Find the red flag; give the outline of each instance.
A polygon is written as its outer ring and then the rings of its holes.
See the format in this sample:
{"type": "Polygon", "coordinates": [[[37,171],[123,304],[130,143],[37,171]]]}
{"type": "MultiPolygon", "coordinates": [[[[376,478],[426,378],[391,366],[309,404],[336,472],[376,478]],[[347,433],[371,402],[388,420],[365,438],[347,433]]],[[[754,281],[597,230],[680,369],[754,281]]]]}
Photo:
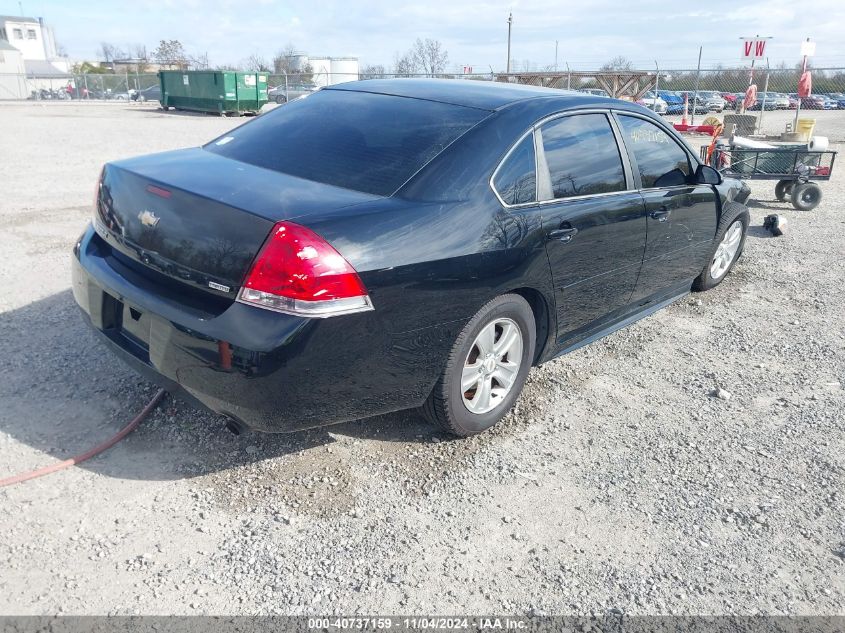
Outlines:
{"type": "Polygon", "coordinates": [[[807,97],[811,96],[812,90],[812,86],[811,71],[804,71],[801,76],[798,83],[798,93],[799,97],[807,97]]]}
{"type": "Polygon", "coordinates": [[[747,110],[748,109],[756,104],[757,100],[757,87],[754,83],[747,88],[743,102],[743,109],[747,110]]]}

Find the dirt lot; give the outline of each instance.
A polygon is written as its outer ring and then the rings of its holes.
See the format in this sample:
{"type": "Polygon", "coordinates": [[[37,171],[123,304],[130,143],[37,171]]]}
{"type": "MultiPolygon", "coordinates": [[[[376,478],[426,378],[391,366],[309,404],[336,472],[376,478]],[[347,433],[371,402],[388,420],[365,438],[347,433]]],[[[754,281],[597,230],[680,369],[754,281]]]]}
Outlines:
{"type": "MultiPolygon", "coordinates": [[[[824,201],[817,210],[802,214],[773,201],[772,184],[753,185],[752,227],[743,259],[721,287],[689,298],[593,345],[534,370],[515,411],[493,432],[466,441],[449,440],[411,411],[289,436],[233,435],[224,430],[222,419],[169,400],[125,442],[81,467],[0,491],[0,614],[328,613],[601,613],[614,608],[630,614],[845,614],[845,293],[845,164],[824,188],[824,201]],[[789,235],[776,240],[760,228],[762,216],[775,210],[789,217],[789,235]],[[713,396],[717,387],[731,393],[728,400],[713,396]]],[[[71,246],[89,219],[94,180],[103,161],[200,143],[242,122],[217,117],[163,114],[148,107],[59,103],[0,105],[1,251],[0,477],[66,458],[110,436],[148,401],[154,389],[111,356],[84,327],[68,290],[71,246]]],[[[831,129],[845,130],[845,113],[817,113],[831,129]]]]}

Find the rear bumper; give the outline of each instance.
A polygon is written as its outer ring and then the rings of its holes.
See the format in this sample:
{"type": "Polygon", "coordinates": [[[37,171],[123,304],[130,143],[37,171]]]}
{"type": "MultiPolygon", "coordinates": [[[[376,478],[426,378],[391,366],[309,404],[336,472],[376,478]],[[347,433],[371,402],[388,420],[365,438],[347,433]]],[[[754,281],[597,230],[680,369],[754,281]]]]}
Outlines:
{"type": "Polygon", "coordinates": [[[183,305],[110,258],[100,238],[89,226],[75,247],[73,262],[73,295],[92,328],[99,332],[117,354],[146,377],[176,394],[263,432],[286,432],[341,422],[421,405],[433,386],[462,323],[446,324],[406,333],[394,333],[378,311],[324,319],[304,319],[232,302],[222,313],[211,314],[183,305]]]}

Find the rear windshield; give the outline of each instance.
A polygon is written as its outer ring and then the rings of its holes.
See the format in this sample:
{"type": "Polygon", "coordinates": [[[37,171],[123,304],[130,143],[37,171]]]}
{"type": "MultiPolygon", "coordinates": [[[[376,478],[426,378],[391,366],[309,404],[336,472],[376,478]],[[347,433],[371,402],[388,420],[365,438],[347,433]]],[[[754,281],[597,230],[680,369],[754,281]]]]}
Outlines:
{"type": "Polygon", "coordinates": [[[484,110],[436,102],[392,96],[342,90],[324,90],[279,107],[206,145],[204,149],[229,158],[310,180],[378,195],[391,195],[416,172],[456,139],[490,113],[484,110]]]}

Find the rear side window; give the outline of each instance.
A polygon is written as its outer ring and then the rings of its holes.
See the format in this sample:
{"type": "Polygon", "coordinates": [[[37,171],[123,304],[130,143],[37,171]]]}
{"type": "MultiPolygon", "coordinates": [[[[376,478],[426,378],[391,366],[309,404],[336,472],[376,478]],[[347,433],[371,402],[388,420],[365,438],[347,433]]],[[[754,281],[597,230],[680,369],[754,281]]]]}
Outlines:
{"type": "Polygon", "coordinates": [[[583,114],[563,117],[546,123],[540,128],[545,157],[545,162],[548,166],[553,198],[557,199],[625,190],[625,177],[620,153],[609,122],[604,114],[583,114]]]}
{"type": "Polygon", "coordinates": [[[509,205],[513,205],[536,202],[536,194],[535,157],[533,134],[528,134],[514,149],[507,157],[498,170],[493,183],[496,190],[504,202],[509,205]]]}
{"type": "Polygon", "coordinates": [[[297,99],[238,128],[205,146],[206,150],[250,164],[314,181],[378,195],[390,195],[447,146],[490,113],[484,110],[416,99],[342,90],[322,90],[303,99],[297,99]]]}
{"type": "Polygon", "coordinates": [[[641,188],[667,187],[687,184],[692,171],[688,154],[669,134],[653,123],[639,118],[621,115],[619,117],[626,146],[633,153],[641,179],[641,188]]]}

